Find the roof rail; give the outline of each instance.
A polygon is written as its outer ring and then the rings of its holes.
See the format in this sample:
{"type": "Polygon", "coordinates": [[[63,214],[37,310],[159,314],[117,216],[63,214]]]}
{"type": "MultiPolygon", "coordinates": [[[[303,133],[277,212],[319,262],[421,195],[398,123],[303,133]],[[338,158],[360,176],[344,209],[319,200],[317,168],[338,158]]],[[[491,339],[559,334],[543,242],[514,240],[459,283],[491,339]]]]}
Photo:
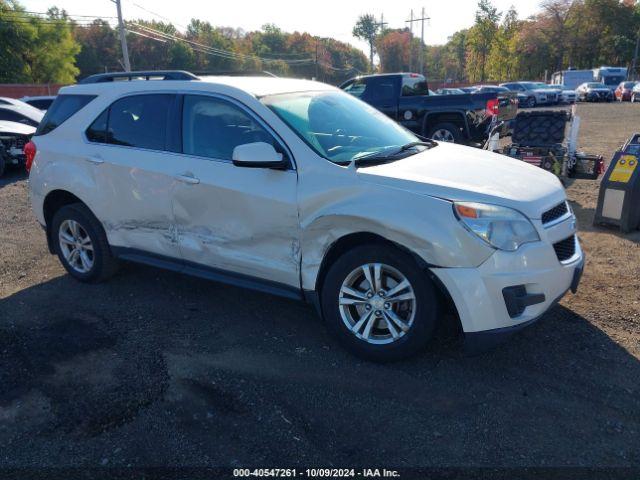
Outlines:
{"type": "Polygon", "coordinates": [[[144,71],[122,72],[116,72],[91,75],[79,81],[78,84],[86,84],[112,82],[117,79],[130,80],[128,81],[140,79],[149,80],[155,79],[166,80],[200,80],[197,76],[187,71],[173,70],[160,70],[156,71],[144,71]]]}

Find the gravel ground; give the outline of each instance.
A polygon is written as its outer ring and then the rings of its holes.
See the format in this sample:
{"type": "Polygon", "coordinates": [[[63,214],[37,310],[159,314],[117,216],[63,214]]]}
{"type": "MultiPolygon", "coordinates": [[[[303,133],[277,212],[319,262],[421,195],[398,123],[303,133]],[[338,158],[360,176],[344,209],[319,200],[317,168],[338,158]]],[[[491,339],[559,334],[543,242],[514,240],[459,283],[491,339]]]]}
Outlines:
{"type": "MultiPolygon", "coordinates": [[[[591,226],[598,184],[579,180],[567,189],[579,221],[587,264],[578,296],[569,296],[534,325],[495,350],[476,357],[465,356],[458,340],[443,335],[416,359],[388,365],[367,364],[347,354],[330,339],[311,306],[142,266],[127,265],[110,283],[86,286],[71,279],[46,248],[44,236],[30,211],[26,178],[14,172],[0,181],[0,468],[82,467],[327,466],[429,467],[434,466],[547,467],[551,466],[640,467],[640,232],[628,235],[591,226]]],[[[640,106],[628,104],[580,105],[583,120],[581,148],[608,157],[639,126],[640,106]]]]}

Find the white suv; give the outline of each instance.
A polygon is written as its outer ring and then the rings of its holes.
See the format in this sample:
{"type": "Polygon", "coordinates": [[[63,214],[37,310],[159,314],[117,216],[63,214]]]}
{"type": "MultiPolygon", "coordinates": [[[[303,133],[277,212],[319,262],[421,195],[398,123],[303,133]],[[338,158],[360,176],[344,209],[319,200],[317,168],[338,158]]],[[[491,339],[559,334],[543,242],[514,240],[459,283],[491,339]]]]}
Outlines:
{"type": "Polygon", "coordinates": [[[554,175],[520,161],[481,150],[418,138],[367,104],[338,89],[321,83],[289,79],[222,77],[197,78],[185,73],[171,72],[159,80],[114,81],[119,75],[101,75],[79,85],[63,88],[26,149],[33,210],[46,231],[49,246],[72,276],[86,282],[102,281],[114,273],[119,259],[135,261],[315,303],[331,331],[353,352],[373,360],[391,360],[412,354],[425,346],[446,308],[452,308],[470,345],[477,348],[533,322],[579,282],[583,264],[574,215],[568,207],[563,187],[554,175]]]}

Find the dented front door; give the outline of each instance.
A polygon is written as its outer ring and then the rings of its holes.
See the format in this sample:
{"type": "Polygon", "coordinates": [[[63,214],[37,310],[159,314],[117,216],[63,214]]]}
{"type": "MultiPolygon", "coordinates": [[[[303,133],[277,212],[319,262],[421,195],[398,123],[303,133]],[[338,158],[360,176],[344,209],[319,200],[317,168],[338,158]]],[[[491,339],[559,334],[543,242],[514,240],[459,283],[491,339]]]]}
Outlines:
{"type": "Polygon", "coordinates": [[[183,111],[183,153],[180,157],[178,175],[183,176],[173,192],[173,209],[180,252],[186,263],[261,279],[277,284],[299,288],[299,227],[296,197],[297,177],[295,169],[281,170],[235,167],[231,160],[233,148],[239,144],[261,141],[275,142],[267,128],[242,107],[228,100],[209,96],[185,95],[183,111]]]}

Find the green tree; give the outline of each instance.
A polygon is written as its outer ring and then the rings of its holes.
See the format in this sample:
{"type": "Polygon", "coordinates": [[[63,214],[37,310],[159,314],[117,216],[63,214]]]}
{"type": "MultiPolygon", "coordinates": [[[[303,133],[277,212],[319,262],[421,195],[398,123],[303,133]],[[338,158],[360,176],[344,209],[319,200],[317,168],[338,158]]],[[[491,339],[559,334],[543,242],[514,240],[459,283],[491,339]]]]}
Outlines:
{"type": "Polygon", "coordinates": [[[478,4],[478,9],[476,13],[474,26],[470,29],[467,38],[467,60],[466,65],[467,71],[467,75],[472,82],[484,81],[486,78],[486,72],[487,60],[494,37],[496,33],[501,15],[489,0],[480,0],[478,4]]]}
{"type": "Polygon", "coordinates": [[[521,23],[518,19],[518,13],[512,6],[505,15],[501,24],[496,33],[492,42],[488,58],[488,65],[487,69],[488,77],[493,80],[507,80],[515,78],[515,73],[517,68],[515,51],[514,50],[515,44],[514,39],[517,35],[521,23]]]}
{"type": "Polygon", "coordinates": [[[372,72],[374,70],[373,57],[374,57],[376,40],[378,33],[378,24],[373,14],[364,14],[359,17],[352,31],[353,36],[367,42],[369,46],[369,50],[370,68],[372,72]]]}
{"type": "Polygon", "coordinates": [[[75,57],[81,50],[81,46],[76,41],[72,32],[72,25],[64,11],[60,11],[56,8],[50,8],[45,22],[34,18],[33,23],[36,29],[36,35],[28,46],[28,51],[26,55],[31,81],[35,83],[73,83],[79,71],[75,64],[75,57]]]}
{"type": "Polygon", "coordinates": [[[31,45],[35,39],[37,32],[36,26],[31,22],[30,18],[18,4],[4,0],[0,0],[0,82],[7,83],[17,83],[29,81],[30,77],[27,61],[27,45],[31,45]]]}

